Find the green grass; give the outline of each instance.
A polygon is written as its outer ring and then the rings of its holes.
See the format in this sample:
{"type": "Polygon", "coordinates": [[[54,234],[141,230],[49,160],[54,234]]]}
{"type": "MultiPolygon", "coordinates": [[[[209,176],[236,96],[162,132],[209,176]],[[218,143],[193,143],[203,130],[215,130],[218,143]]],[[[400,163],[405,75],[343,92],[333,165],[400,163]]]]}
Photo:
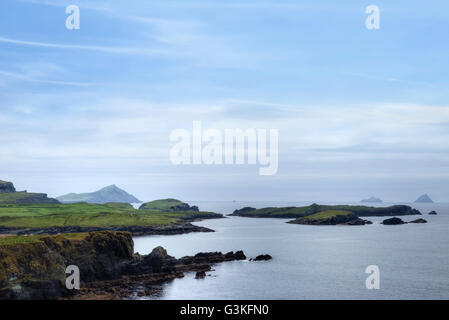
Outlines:
{"type": "Polygon", "coordinates": [[[0,226],[6,227],[33,228],[44,228],[70,226],[93,227],[124,226],[148,226],[165,225],[179,222],[188,217],[193,217],[196,215],[210,215],[211,217],[216,214],[205,212],[195,212],[191,211],[181,212],[167,212],[156,210],[136,210],[130,204],[114,203],[109,203],[104,205],[83,203],[75,203],[71,204],[0,204],[0,226]]]}
{"type": "Polygon", "coordinates": [[[342,216],[351,214],[352,213],[348,211],[336,210],[328,210],[326,211],[325,211],[314,214],[302,218],[300,219],[312,220],[316,220],[327,219],[332,217],[341,215],[342,216]]]}
{"type": "Polygon", "coordinates": [[[308,215],[307,211],[311,208],[309,206],[305,207],[284,207],[282,208],[272,207],[262,208],[244,212],[244,216],[264,217],[271,218],[269,217],[276,218],[285,218],[300,217],[308,215]]]}
{"type": "Polygon", "coordinates": [[[38,236],[8,236],[0,237],[0,246],[4,246],[20,244],[35,243],[40,242],[39,238],[42,238],[42,234],[38,236]]]}
{"type": "Polygon", "coordinates": [[[157,200],[145,203],[143,209],[146,210],[169,211],[173,209],[172,208],[183,204],[183,202],[179,200],[175,199],[160,199],[162,200],[157,200]]]}
{"type": "Polygon", "coordinates": [[[21,200],[30,199],[37,195],[36,194],[36,193],[16,192],[14,193],[1,193],[0,196],[0,203],[16,203],[16,202],[21,200]]]}
{"type": "Polygon", "coordinates": [[[312,215],[320,212],[333,210],[346,211],[353,213],[360,217],[377,216],[391,216],[409,214],[419,214],[419,212],[411,212],[412,208],[408,206],[373,207],[358,205],[323,205],[313,204],[309,206],[300,207],[266,208],[250,210],[239,213],[237,215],[248,217],[275,218],[299,218],[312,215]],[[407,207],[410,211],[404,211],[407,207]]]}

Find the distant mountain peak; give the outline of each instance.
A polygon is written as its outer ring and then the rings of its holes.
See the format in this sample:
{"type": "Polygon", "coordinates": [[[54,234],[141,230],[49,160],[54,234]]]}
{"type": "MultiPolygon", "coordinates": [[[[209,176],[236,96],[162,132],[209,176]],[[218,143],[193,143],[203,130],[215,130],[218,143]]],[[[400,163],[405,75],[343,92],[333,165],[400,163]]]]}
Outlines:
{"type": "Polygon", "coordinates": [[[363,202],[378,203],[383,202],[380,198],[372,196],[370,198],[361,200],[361,202],[363,202]]]}
{"type": "Polygon", "coordinates": [[[433,201],[428,194],[423,194],[425,195],[421,195],[417,200],[416,198],[415,203],[433,203],[433,201]]]}
{"type": "Polygon", "coordinates": [[[135,203],[141,203],[141,201],[132,195],[121,189],[114,184],[113,184],[91,193],[80,193],[82,194],[70,193],[56,198],[60,201],[64,203],[82,202],[93,203],[97,203],[102,204],[110,202],[135,203]]]}

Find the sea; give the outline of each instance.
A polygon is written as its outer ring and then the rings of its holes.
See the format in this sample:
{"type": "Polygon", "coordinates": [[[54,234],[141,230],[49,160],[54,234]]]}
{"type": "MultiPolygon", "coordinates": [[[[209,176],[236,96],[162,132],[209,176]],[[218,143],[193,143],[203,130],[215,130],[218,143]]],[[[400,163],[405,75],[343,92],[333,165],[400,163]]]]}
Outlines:
{"type": "MultiPolygon", "coordinates": [[[[214,229],[214,233],[194,233],[178,235],[134,237],[135,251],[146,255],[159,245],[167,249],[168,254],[177,258],[202,252],[220,251],[224,253],[231,251],[243,250],[248,258],[263,254],[270,254],[274,259],[261,262],[239,261],[216,264],[205,279],[195,279],[195,273],[186,273],[185,277],[163,284],[158,295],[141,299],[218,299],[251,300],[272,299],[276,300],[323,299],[449,299],[449,204],[408,204],[423,213],[426,224],[384,225],[380,224],[386,217],[369,217],[373,225],[357,226],[315,226],[287,224],[290,219],[274,219],[231,217],[223,219],[205,220],[194,224],[214,229]],[[377,267],[378,286],[373,289],[372,275],[369,266],[377,267]],[[427,215],[434,209],[439,215],[427,215]]],[[[243,207],[250,206],[257,208],[268,207],[299,206],[311,204],[300,202],[218,202],[196,201],[189,204],[199,206],[201,210],[228,214],[243,207]]],[[[415,220],[418,216],[401,216],[404,221],[415,220]]],[[[377,206],[393,205],[383,203],[368,205],[377,206]]]]}

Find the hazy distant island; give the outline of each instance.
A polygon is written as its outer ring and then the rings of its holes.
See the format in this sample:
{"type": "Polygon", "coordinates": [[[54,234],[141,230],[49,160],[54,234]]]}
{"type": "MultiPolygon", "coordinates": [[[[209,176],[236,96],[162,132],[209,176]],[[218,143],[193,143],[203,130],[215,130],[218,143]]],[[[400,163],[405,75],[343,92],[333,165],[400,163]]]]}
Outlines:
{"type": "Polygon", "coordinates": [[[75,193],[71,193],[57,197],[56,199],[63,203],[72,203],[81,202],[103,204],[111,202],[130,203],[141,203],[141,201],[132,195],[121,189],[115,185],[110,185],[99,190],[91,193],[83,193],[79,194],[75,193]]]}
{"type": "Polygon", "coordinates": [[[423,194],[425,195],[422,195],[417,199],[413,202],[416,203],[434,203],[433,201],[428,194],[423,194]]]}
{"type": "Polygon", "coordinates": [[[47,194],[43,193],[29,193],[26,191],[16,191],[16,190],[12,182],[0,180],[0,204],[7,204],[5,203],[14,204],[28,204],[32,203],[36,204],[43,203],[59,203],[59,201],[52,198],[48,198],[47,194]]]}
{"type": "Polygon", "coordinates": [[[359,202],[366,203],[381,203],[383,202],[380,198],[372,196],[371,197],[367,199],[363,199],[359,202]]]}
{"type": "Polygon", "coordinates": [[[369,224],[372,222],[365,220],[359,218],[362,217],[396,216],[411,215],[421,215],[421,212],[406,205],[397,205],[379,208],[364,206],[338,205],[325,205],[313,204],[309,206],[299,207],[283,207],[279,208],[273,207],[257,209],[251,207],[247,207],[234,211],[230,216],[236,216],[256,218],[296,218],[288,223],[300,224],[319,225],[335,225],[339,224],[354,225],[360,225],[369,224]]]}

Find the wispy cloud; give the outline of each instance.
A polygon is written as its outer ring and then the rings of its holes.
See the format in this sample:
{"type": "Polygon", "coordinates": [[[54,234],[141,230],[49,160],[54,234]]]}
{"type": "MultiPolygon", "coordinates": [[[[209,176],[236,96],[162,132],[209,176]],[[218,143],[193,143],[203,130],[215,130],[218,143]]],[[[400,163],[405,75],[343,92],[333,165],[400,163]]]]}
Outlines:
{"type": "Polygon", "coordinates": [[[0,70],[0,75],[1,75],[24,81],[36,83],[51,84],[57,85],[74,86],[80,87],[97,85],[99,85],[95,83],[83,82],[73,82],[69,81],[53,80],[37,79],[32,77],[32,76],[21,74],[0,70]]]}
{"type": "Polygon", "coordinates": [[[96,46],[63,44],[53,43],[41,42],[22,40],[0,37],[0,42],[13,44],[18,45],[38,47],[49,48],[64,49],[68,49],[73,50],[73,49],[93,51],[118,54],[135,55],[164,55],[169,54],[172,52],[160,50],[153,50],[146,48],[119,47],[96,46]]]}

